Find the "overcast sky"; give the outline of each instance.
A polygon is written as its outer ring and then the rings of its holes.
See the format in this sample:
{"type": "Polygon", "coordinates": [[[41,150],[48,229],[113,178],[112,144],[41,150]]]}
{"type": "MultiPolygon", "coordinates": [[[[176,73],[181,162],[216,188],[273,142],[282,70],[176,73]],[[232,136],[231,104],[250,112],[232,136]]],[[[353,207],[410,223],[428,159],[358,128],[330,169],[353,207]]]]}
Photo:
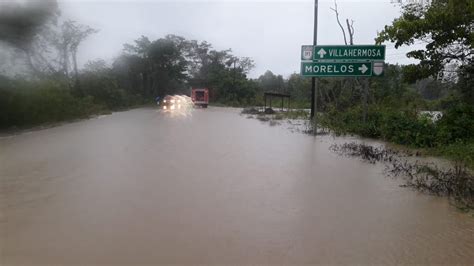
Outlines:
{"type": "MultiPolygon", "coordinates": [[[[180,35],[188,39],[205,40],[213,44],[216,49],[232,49],[235,55],[252,57],[257,67],[250,73],[250,77],[257,77],[267,70],[286,76],[299,71],[301,44],[312,44],[314,0],[278,1],[255,1],[241,0],[199,1],[186,0],[172,1],[155,1],[63,0],[59,2],[63,17],[72,19],[100,30],[81,45],[79,53],[80,66],[89,60],[100,58],[110,61],[121,52],[124,43],[131,43],[143,34],[153,40],[169,34],[180,35]]],[[[354,20],[355,44],[373,44],[377,32],[382,30],[384,26],[400,15],[400,8],[389,0],[337,0],[341,19],[348,18],[354,20]]],[[[330,7],[334,5],[333,0],[319,0],[318,44],[343,44],[343,38],[334,14],[330,7]]],[[[405,64],[412,62],[405,57],[406,49],[395,50],[391,44],[387,44],[386,62],[405,64]]]]}

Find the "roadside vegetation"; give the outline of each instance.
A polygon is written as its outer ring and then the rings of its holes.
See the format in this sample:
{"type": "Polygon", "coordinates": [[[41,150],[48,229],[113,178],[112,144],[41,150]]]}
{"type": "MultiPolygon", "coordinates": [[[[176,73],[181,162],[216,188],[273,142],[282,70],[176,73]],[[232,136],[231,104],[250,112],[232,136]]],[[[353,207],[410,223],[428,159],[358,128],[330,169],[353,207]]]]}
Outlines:
{"type": "Polygon", "coordinates": [[[206,41],[201,42],[170,34],[152,41],[147,36],[140,36],[132,43],[124,43],[122,52],[110,63],[99,58],[90,62],[80,68],[77,63],[77,54],[83,42],[100,30],[79,23],[60,16],[59,8],[55,1],[50,1],[27,8],[13,1],[2,5],[0,12],[0,26],[5,30],[0,33],[0,56],[2,60],[0,67],[0,131],[30,127],[43,124],[88,117],[95,114],[114,111],[152,103],[168,94],[189,94],[189,87],[210,87],[210,102],[215,105],[241,107],[263,105],[263,91],[290,92],[292,96],[293,107],[309,108],[309,82],[295,73],[287,79],[268,71],[256,79],[247,78],[247,74],[255,66],[252,58],[235,56],[231,50],[216,50],[206,41]]]}
{"type": "Polygon", "coordinates": [[[364,102],[363,93],[356,80],[354,86],[344,85],[349,88],[334,101],[322,104],[323,110],[319,117],[320,125],[329,128],[337,134],[355,134],[365,137],[376,138],[418,149],[422,149],[423,153],[443,156],[464,164],[474,169],[473,149],[474,145],[474,55],[473,51],[474,38],[472,34],[474,19],[474,5],[472,1],[437,0],[428,5],[411,4],[403,6],[403,15],[379,33],[376,42],[381,43],[388,41],[394,43],[395,47],[421,42],[426,44],[426,48],[409,52],[406,56],[420,60],[419,64],[403,66],[390,66],[386,69],[384,78],[369,80],[370,84],[367,102],[364,102]],[[350,104],[341,104],[341,99],[350,104]]]}
{"type": "Polygon", "coordinates": [[[139,36],[132,44],[123,44],[123,50],[111,63],[100,59],[91,61],[81,68],[77,65],[77,53],[83,41],[100,31],[60,16],[59,8],[55,1],[33,4],[28,8],[14,1],[2,5],[0,12],[0,26],[3,30],[0,34],[0,56],[2,60],[0,67],[0,130],[29,127],[41,124],[86,117],[98,113],[114,111],[154,102],[158,97],[162,98],[168,94],[188,94],[191,86],[211,88],[211,102],[231,106],[254,105],[261,102],[261,88],[258,81],[247,78],[247,73],[255,66],[251,58],[235,56],[231,50],[216,50],[206,41],[200,42],[171,34],[151,41],[147,36],[139,36]]]}
{"type": "MultiPolygon", "coordinates": [[[[403,66],[386,64],[384,77],[368,79],[368,92],[362,86],[365,80],[352,78],[342,79],[320,78],[317,97],[318,112],[316,117],[318,131],[314,130],[313,123],[308,123],[310,128],[303,132],[313,134],[330,131],[336,135],[353,134],[364,137],[384,140],[398,146],[398,150],[353,143],[334,145],[330,149],[340,154],[359,157],[371,163],[382,162],[386,164],[388,175],[404,177],[405,186],[440,196],[446,196],[452,199],[458,208],[471,211],[474,207],[474,49],[474,2],[465,0],[438,0],[426,5],[412,4],[404,5],[402,16],[386,27],[376,38],[376,43],[392,42],[396,48],[405,45],[411,45],[416,42],[426,44],[425,48],[409,52],[407,56],[419,60],[421,63],[403,66]],[[423,163],[411,157],[431,155],[447,158],[452,162],[450,166],[440,167],[433,163],[423,163]]],[[[258,120],[271,122],[290,114],[285,112],[269,115],[259,112],[258,120]]],[[[286,93],[291,92],[290,80],[286,80],[286,93]]],[[[296,82],[299,77],[291,76],[292,84],[305,84],[296,82]]]]}
{"type": "MultiPolygon", "coordinates": [[[[376,38],[377,43],[390,43],[397,47],[424,44],[422,48],[407,53],[408,57],[418,59],[420,63],[402,66],[386,64],[383,77],[367,79],[358,78],[319,78],[317,101],[318,110],[317,119],[319,132],[329,130],[337,135],[350,134],[383,140],[418,150],[420,154],[442,156],[474,169],[474,47],[474,27],[474,2],[466,0],[437,0],[427,4],[403,4],[401,16],[385,27],[376,38]],[[364,90],[363,82],[368,82],[368,91],[364,90]]],[[[267,72],[261,79],[266,84],[282,84],[279,91],[289,93],[301,106],[309,107],[309,101],[303,101],[310,98],[310,79],[302,79],[296,74],[281,82],[279,78],[267,72]]],[[[343,34],[345,43],[349,45],[353,44],[353,29],[351,24],[343,34]]],[[[338,23],[337,4],[334,9],[338,23]]]]}

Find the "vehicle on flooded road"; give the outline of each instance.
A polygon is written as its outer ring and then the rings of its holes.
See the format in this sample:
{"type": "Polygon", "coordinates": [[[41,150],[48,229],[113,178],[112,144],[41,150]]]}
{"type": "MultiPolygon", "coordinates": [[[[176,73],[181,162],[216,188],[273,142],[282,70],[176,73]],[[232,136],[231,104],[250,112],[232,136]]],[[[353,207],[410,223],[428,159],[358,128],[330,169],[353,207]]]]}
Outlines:
{"type": "Polygon", "coordinates": [[[209,89],[207,88],[192,88],[191,91],[191,98],[195,106],[201,106],[199,107],[207,108],[207,107],[209,103],[209,89]]]}
{"type": "Polygon", "coordinates": [[[193,103],[190,97],[185,95],[166,95],[161,103],[161,109],[165,111],[170,112],[177,110],[184,110],[193,107],[193,103]]]}

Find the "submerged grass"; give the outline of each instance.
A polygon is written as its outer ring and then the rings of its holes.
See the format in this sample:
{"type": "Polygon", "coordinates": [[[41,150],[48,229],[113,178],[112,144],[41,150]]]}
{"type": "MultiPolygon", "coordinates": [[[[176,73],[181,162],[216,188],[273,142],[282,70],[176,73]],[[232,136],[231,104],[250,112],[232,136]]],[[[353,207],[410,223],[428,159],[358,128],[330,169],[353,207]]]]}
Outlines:
{"type": "Polygon", "coordinates": [[[278,112],[270,108],[268,108],[264,111],[261,109],[255,107],[252,107],[248,108],[244,108],[241,112],[241,114],[262,115],[274,115],[272,118],[276,120],[291,119],[309,119],[309,114],[306,110],[300,109],[292,109],[288,111],[278,111],[278,112]]]}
{"type": "Polygon", "coordinates": [[[452,199],[456,206],[460,209],[466,211],[474,210],[474,175],[463,162],[456,161],[453,166],[442,168],[433,163],[428,163],[410,160],[408,158],[419,155],[407,150],[403,151],[385,148],[382,146],[376,147],[355,142],[340,144],[333,144],[330,149],[340,155],[355,157],[359,157],[364,161],[371,163],[381,162],[385,164],[386,168],[386,173],[391,176],[402,177],[405,182],[402,186],[406,187],[410,187],[419,191],[439,196],[444,196],[452,199]]]}
{"type": "Polygon", "coordinates": [[[249,107],[251,108],[245,108],[241,111],[241,115],[246,115],[246,118],[250,119],[253,118],[258,120],[262,122],[269,122],[269,126],[283,125],[288,127],[291,132],[300,132],[306,134],[315,135],[325,135],[331,132],[326,128],[319,128],[316,134],[315,133],[314,126],[313,122],[309,120],[309,111],[302,109],[294,109],[287,111],[276,112],[272,109],[268,108],[264,111],[263,108],[249,107]]]}
{"type": "MultiPolygon", "coordinates": [[[[470,170],[465,156],[458,157],[461,154],[468,154],[474,158],[474,147],[469,145],[462,145],[462,143],[445,147],[443,151],[432,150],[431,153],[424,149],[414,149],[401,145],[393,146],[397,148],[387,148],[383,146],[375,146],[367,145],[355,142],[340,144],[335,144],[331,145],[330,150],[339,154],[352,157],[358,157],[366,162],[374,164],[378,162],[384,163],[386,167],[385,173],[390,176],[403,178],[404,182],[403,187],[409,187],[419,191],[439,196],[447,197],[452,200],[455,206],[464,211],[470,211],[474,210],[474,175],[470,170]],[[422,155],[433,155],[436,151],[443,155],[452,154],[449,158],[455,162],[449,167],[440,167],[433,163],[421,162],[415,158],[422,155]],[[466,153],[460,153],[459,149],[464,149],[466,153]]],[[[313,122],[308,120],[308,115],[306,111],[300,110],[293,112],[270,114],[266,114],[254,108],[242,110],[242,114],[248,114],[246,118],[255,118],[263,122],[269,122],[270,126],[280,125],[282,120],[286,120],[292,132],[296,131],[313,135],[315,134],[315,127],[313,122]]],[[[317,135],[321,135],[330,133],[329,128],[318,128],[317,135]]]]}

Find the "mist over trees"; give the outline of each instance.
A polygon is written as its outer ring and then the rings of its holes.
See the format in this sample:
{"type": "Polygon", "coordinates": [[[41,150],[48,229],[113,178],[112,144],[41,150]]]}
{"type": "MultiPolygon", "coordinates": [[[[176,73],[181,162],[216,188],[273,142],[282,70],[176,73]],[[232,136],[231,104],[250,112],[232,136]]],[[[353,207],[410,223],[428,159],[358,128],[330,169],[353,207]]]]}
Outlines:
{"type": "Polygon", "coordinates": [[[26,51],[32,49],[31,44],[44,24],[48,22],[57,15],[59,11],[57,3],[55,0],[46,0],[42,1],[28,1],[21,3],[22,2],[10,1],[0,2],[0,40],[8,43],[19,49],[26,51]]]}
{"type": "Polygon", "coordinates": [[[232,54],[232,50],[224,50],[220,51],[213,49],[211,43],[188,40],[183,37],[174,35],[168,35],[163,38],[152,41],[143,35],[132,44],[125,44],[123,53],[113,62],[112,67],[116,72],[121,73],[120,83],[129,90],[138,92],[146,97],[153,97],[176,93],[188,93],[190,86],[208,87],[212,89],[211,99],[218,101],[233,101],[246,100],[255,96],[247,94],[253,85],[247,78],[248,73],[254,65],[253,61],[246,57],[238,57],[232,54]]]}
{"type": "Polygon", "coordinates": [[[247,74],[254,66],[254,61],[247,57],[239,57],[233,54],[231,50],[215,50],[210,43],[204,41],[188,40],[181,36],[169,35],[152,41],[146,36],[138,37],[133,43],[125,44],[122,52],[110,64],[101,59],[93,60],[80,69],[77,62],[77,54],[82,42],[99,30],[74,21],[62,18],[55,1],[36,2],[27,1],[3,3],[0,15],[0,45],[3,51],[3,55],[7,54],[12,60],[2,60],[0,79],[0,127],[4,128],[29,126],[38,124],[88,116],[98,112],[105,112],[153,102],[156,97],[162,97],[168,94],[188,94],[191,86],[207,87],[211,88],[211,101],[234,105],[255,104],[259,90],[258,83],[247,78],[247,74]]]}

